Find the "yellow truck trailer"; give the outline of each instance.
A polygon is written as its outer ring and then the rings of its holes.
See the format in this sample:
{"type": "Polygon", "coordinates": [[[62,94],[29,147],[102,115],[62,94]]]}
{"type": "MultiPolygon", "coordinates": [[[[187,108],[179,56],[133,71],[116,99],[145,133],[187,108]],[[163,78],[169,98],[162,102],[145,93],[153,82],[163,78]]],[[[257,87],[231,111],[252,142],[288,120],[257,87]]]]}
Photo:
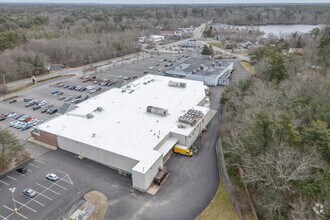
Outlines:
{"type": "Polygon", "coordinates": [[[194,154],[192,152],[188,147],[176,145],[175,147],[174,145],[174,151],[175,153],[187,156],[191,156],[190,157],[194,154]]]}

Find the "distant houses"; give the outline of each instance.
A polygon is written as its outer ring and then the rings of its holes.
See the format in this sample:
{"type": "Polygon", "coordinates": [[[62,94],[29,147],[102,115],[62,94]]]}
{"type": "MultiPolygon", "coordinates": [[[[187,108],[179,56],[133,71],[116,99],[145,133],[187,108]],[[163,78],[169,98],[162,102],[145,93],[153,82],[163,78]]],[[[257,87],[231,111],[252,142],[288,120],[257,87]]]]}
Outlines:
{"type": "Polygon", "coordinates": [[[153,34],[153,35],[139,37],[138,41],[142,44],[148,44],[146,43],[152,44],[157,43],[163,41],[167,39],[182,37],[186,38],[191,37],[195,28],[194,27],[191,27],[187,28],[178,28],[174,31],[165,31],[161,30],[158,35],[153,34]]]}
{"type": "Polygon", "coordinates": [[[139,37],[139,43],[145,44],[146,43],[152,43],[150,44],[156,43],[162,41],[166,40],[165,39],[165,37],[161,35],[149,35],[151,36],[146,37],[148,36],[139,37]]]}

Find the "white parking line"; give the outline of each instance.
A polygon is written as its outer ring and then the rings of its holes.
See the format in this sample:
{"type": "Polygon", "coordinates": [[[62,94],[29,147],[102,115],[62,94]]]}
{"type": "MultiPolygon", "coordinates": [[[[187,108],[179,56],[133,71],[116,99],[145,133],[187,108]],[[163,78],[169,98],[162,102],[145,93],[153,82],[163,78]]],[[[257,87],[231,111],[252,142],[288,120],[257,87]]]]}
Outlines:
{"type": "Polygon", "coordinates": [[[68,175],[68,174],[62,171],[57,169],[57,171],[62,173],[66,175],[68,175]]]}
{"type": "Polygon", "coordinates": [[[23,215],[18,212],[15,213],[17,214],[24,218],[25,219],[29,219],[27,217],[23,215]]]}
{"type": "MultiPolygon", "coordinates": [[[[53,184],[52,187],[54,185],[55,185],[65,190],[66,190],[68,189],[54,182],[52,182],[48,180],[50,182],[53,184]]],[[[50,187],[51,187],[51,186],[50,186],[50,187]]]]}
{"type": "Polygon", "coordinates": [[[26,176],[24,174],[18,173],[16,170],[16,174],[23,176],[26,176]]]}
{"type": "Polygon", "coordinates": [[[0,183],[2,183],[8,186],[11,185],[7,183],[1,180],[0,179],[0,183]]]}
{"type": "Polygon", "coordinates": [[[10,208],[5,205],[2,206],[10,210],[11,211],[12,211],[14,210],[10,208]]]}
{"type": "Polygon", "coordinates": [[[11,210],[13,212],[7,216],[6,219],[8,219],[11,215],[15,214],[14,213],[19,215],[25,219],[29,219],[27,217],[23,215],[18,212],[14,212],[14,210],[13,210],[8,207],[4,205],[3,204],[4,207],[11,210]]]}
{"type": "Polygon", "coordinates": [[[31,199],[29,201],[25,203],[25,205],[29,203],[31,201],[33,201],[38,204],[42,206],[46,206],[44,204],[38,201],[33,198],[31,198],[23,194],[20,194],[29,199],[31,199]]]}
{"type": "Polygon", "coordinates": [[[3,220],[9,220],[7,218],[1,215],[0,216],[3,220]]]}
{"type": "Polygon", "coordinates": [[[16,200],[14,200],[15,202],[21,205],[34,212],[38,212],[37,211],[22,203],[16,200]]]}
{"type": "Polygon", "coordinates": [[[35,159],[34,161],[38,162],[42,164],[45,164],[45,162],[35,159]]]}
{"type": "Polygon", "coordinates": [[[13,180],[18,181],[17,179],[8,175],[7,176],[7,177],[13,180]]]}
{"type": "Polygon", "coordinates": [[[41,193],[37,191],[36,190],[37,193],[45,198],[47,198],[47,199],[52,201],[54,199],[49,198],[51,197],[46,196],[41,193]]]}
{"type": "Polygon", "coordinates": [[[48,190],[58,195],[60,195],[60,194],[53,190],[42,185],[43,184],[36,183],[37,185],[43,187],[43,188],[48,190]]]}
{"type": "Polygon", "coordinates": [[[27,169],[28,172],[33,172],[31,170],[27,169]]]}
{"type": "Polygon", "coordinates": [[[38,168],[40,167],[34,164],[30,163],[28,165],[38,168]]]}

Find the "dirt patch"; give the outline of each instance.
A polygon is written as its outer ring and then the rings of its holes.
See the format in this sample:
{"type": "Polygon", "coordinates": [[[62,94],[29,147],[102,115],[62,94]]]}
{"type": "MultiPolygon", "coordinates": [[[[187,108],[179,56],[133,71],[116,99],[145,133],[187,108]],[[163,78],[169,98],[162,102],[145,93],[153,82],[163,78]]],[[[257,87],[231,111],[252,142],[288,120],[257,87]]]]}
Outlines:
{"type": "Polygon", "coordinates": [[[90,220],[101,220],[105,219],[105,216],[107,212],[108,206],[107,207],[108,201],[108,200],[106,196],[102,193],[98,191],[92,191],[90,192],[89,192],[84,195],[84,199],[88,202],[94,205],[95,205],[95,211],[89,219],[90,220]]]}
{"type": "Polygon", "coordinates": [[[249,63],[245,61],[241,61],[240,63],[243,68],[253,76],[256,75],[256,71],[254,67],[255,66],[253,66],[249,63]]]}
{"type": "Polygon", "coordinates": [[[195,218],[198,220],[229,220],[227,219],[234,220],[238,220],[238,217],[233,206],[232,205],[222,182],[220,182],[218,190],[215,196],[207,208],[201,213],[199,217],[195,218]]]}
{"type": "Polygon", "coordinates": [[[31,158],[28,154],[28,153],[25,152],[17,158],[12,160],[11,161],[8,165],[8,166],[4,168],[0,168],[0,175],[2,175],[8,172],[22,164],[23,164],[27,161],[31,160],[31,158]]]}

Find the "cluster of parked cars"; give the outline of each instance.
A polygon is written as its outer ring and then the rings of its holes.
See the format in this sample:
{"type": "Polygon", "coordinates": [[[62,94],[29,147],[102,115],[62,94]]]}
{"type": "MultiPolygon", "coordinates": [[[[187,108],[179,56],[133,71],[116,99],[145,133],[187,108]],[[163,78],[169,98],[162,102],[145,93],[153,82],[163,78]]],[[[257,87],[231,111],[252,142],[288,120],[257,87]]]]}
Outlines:
{"type": "Polygon", "coordinates": [[[0,114],[0,121],[6,120],[7,118],[11,118],[16,116],[18,115],[14,112],[10,112],[6,114],[0,114]]]}
{"type": "Polygon", "coordinates": [[[122,79],[127,80],[135,79],[139,76],[124,76],[120,75],[118,78],[118,79],[122,79]]]}
{"type": "MultiPolygon", "coordinates": [[[[22,194],[30,198],[34,198],[37,194],[38,193],[34,190],[30,188],[27,188],[22,191],[22,194]]],[[[52,173],[48,173],[46,176],[46,179],[52,181],[52,182],[56,182],[59,178],[56,174],[52,173]]],[[[25,174],[27,171],[28,170],[24,167],[19,167],[21,168],[17,168],[16,171],[17,172],[21,174],[25,174]]]]}
{"type": "Polygon", "coordinates": [[[88,99],[89,97],[89,95],[84,96],[80,95],[79,95],[75,97],[70,96],[66,97],[64,97],[64,101],[67,102],[69,102],[77,104],[88,99]]]}
{"type": "Polygon", "coordinates": [[[35,118],[31,116],[24,114],[20,114],[22,115],[18,115],[15,119],[17,119],[9,123],[9,127],[12,127],[17,129],[26,130],[43,122],[43,120],[35,118]]]}
{"type": "MultiPolygon", "coordinates": [[[[61,87],[66,88],[72,90],[81,91],[79,92],[87,91],[91,94],[101,90],[102,88],[100,87],[96,88],[96,86],[89,86],[87,87],[72,85],[59,84],[58,87],[61,87]]],[[[104,86],[111,86],[112,84],[111,82],[107,82],[104,85],[105,82],[102,82],[103,87],[104,86]]],[[[57,90],[55,90],[50,93],[55,94],[59,94],[55,92],[60,92],[57,90]]],[[[60,97],[59,100],[62,100],[66,98],[60,97]]],[[[99,83],[99,81],[96,82],[99,83]]]]}
{"type": "Polygon", "coordinates": [[[41,113],[46,113],[51,115],[57,112],[59,110],[51,104],[47,106],[47,102],[46,100],[40,101],[36,99],[34,99],[27,97],[29,98],[24,98],[24,102],[26,102],[25,106],[28,107],[33,106],[33,108],[31,109],[36,110],[41,109],[41,113]]]}

